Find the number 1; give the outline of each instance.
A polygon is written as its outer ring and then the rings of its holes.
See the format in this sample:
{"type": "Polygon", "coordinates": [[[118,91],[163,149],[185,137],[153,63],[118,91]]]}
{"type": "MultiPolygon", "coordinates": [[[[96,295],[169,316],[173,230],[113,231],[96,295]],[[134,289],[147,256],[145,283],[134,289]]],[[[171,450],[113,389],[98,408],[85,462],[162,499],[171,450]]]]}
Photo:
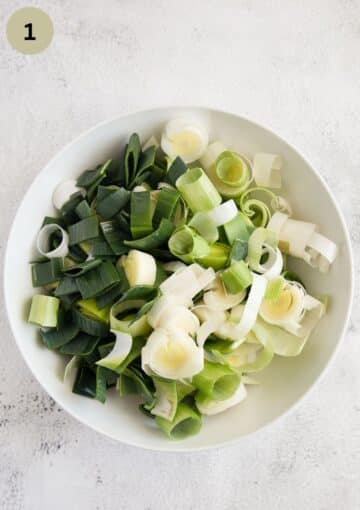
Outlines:
{"type": "Polygon", "coordinates": [[[24,40],[29,40],[33,41],[36,40],[36,37],[33,36],[32,29],[32,23],[27,23],[29,24],[23,25],[25,26],[23,27],[28,29],[28,34],[25,38],[24,36],[24,40]]]}

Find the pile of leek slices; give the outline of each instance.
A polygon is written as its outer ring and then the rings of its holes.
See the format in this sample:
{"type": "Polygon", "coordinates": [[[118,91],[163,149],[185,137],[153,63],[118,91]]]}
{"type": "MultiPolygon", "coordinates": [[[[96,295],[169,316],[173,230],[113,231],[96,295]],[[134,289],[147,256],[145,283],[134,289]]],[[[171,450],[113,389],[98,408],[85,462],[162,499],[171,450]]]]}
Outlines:
{"type": "Polygon", "coordinates": [[[325,311],[325,300],[309,295],[299,277],[285,268],[288,257],[296,257],[322,272],[328,271],[336,256],[337,245],[320,233],[317,225],[293,218],[290,203],[273,191],[282,186],[282,161],[280,155],[267,153],[248,155],[237,153],[220,141],[210,141],[205,127],[192,119],[182,118],[168,121],[159,141],[152,135],[142,146],[138,134],[133,134],[117,159],[111,159],[83,172],[78,179],[62,182],[53,190],[52,201],[57,214],[45,217],[36,239],[38,258],[31,262],[33,287],[43,289],[32,299],[29,321],[39,326],[42,340],[47,347],[63,355],[67,360],[64,381],[75,393],[104,402],[109,388],[121,395],[137,394],[139,409],[172,439],[182,439],[199,432],[203,415],[218,414],[245,400],[248,385],[257,384],[255,373],[268,366],[274,356],[295,356],[300,354],[310,334],[325,311]]]}

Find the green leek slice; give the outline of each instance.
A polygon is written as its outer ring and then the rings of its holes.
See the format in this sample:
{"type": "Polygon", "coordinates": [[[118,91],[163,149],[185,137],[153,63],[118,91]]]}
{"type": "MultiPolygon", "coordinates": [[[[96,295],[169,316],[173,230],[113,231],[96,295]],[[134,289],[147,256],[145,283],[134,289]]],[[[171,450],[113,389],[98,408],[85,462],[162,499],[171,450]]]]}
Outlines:
{"type": "Polygon", "coordinates": [[[212,209],[221,203],[221,198],[218,192],[210,180],[201,168],[190,168],[176,181],[176,185],[193,213],[212,209]]]}
{"type": "Polygon", "coordinates": [[[199,432],[202,423],[201,416],[196,410],[182,402],[178,406],[173,420],[169,421],[161,417],[156,417],[155,420],[157,424],[170,439],[177,440],[181,440],[196,434],[199,432]]]}
{"type": "Polygon", "coordinates": [[[39,326],[53,328],[57,326],[58,316],[58,312],[60,301],[58,298],[39,294],[40,295],[33,295],[29,315],[28,322],[39,325],[39,326]]]}
{"type": "Polygon", "coordinates": [[[206,256],[209,252],[210,248],[206,240],[199,235],[195,230],[185,225],[186,226],[179,227],[172,235],[169,240],[168,246],[170,251],[173,255],[187,263],[191,263],[206,256]]]}

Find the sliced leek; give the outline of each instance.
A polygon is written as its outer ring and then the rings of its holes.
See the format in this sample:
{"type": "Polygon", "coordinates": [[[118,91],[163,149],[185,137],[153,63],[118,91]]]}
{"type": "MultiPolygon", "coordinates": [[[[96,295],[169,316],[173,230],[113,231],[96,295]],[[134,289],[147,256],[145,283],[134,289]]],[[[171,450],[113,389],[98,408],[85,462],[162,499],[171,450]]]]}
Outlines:
{"type": "Polygon", "coordinates": [[[201,394],[196,396],[196,405],[198,409],[202,414],[207,415],[213,415],[218,414],[238,404],[244,400],[247,396],[247,392],[244,384],[239,384],[237,390],[228,398],[224,400],[209,399],[205,395],[201,394]]]}
{"type": "MultiPolygon", "coordinates": [[[[246,385],[260,384],[251,375],[266,368],[276,356],[295,356],[300,354],[326,310],[328,297],[312,297],[301,281],[303,275],[292,272],[292,257],[300,258],[322,272],[327,272],[337,255],[337,245],[321,233],[317,224],[292,218],[292,206],[285,197],[273,193],[282,183],[280,155],[260,152],[251,155],[251,159],[217,140],[209,144],[209,135],[200,120],[184,116],[166,123],[161,134],[161,146],[153,135],[143,145],[138,133],[132,133],[116,159],[109,159],[83,172],[78,179],[61,182],[53,191],[53,202],[59,217],[45,216],[35,243],[40,258],[31,261],[32,286],[43,289],[32,300],[29,321],[39,326],[41,340],[45,347],[62,356],[73,356],[66,367],[65,380],[74,393],[105,402],[108,388],[115,386],[119,396],[135,394],[142,400],[139,409],[171,439],[183,439],[200,431],[202,415],[215,415],[240,403],[246,396],[246,385]]],[[[312,280],[309,275],[305,280],[311,291],[312,280]]],[[[248,147],[258,145],[249,140],[248,147]]]]}
{"type": "Polygon", "coordinates": [[[54,224],[47,224],[41,228],[37,237],[37,248],[40,254],[45,257],[49,258],[60,257],[66,257],[69,251],[68,247],[69,241],[69,237],[67,233],[61,226],[54,224]]]}
{"type": "Polygon", "coordinates": [[[204,356],[202,348],[198,347],[192,337],[179,331],[169,331],[158,328],[151,333],[144,348],[143,347],[141,356],[142,362],[142,368],[145,373],[149,374],[153,373],[157,375],[168,379],[175,380],[192,377],[203,369],[204,363],[204,356]]]}
{"type": "Polygon", "coordinates": [[[254,180],[258,186],[265,186],[271,188],[280,188],[282,183],[281,175],[280,171],[282,167],[282,161],[280,156],[275,154],[263,153],[258,153],[254,155],[253,162],[253,166],[254,180]]]}
{"type": "Polygon", "coordinates": [[[60,301],[59,299],[54,297],[43,295],[34,295],[32,299],[28,322],[38,325],[42,327],[48,327],[52,328],[57,326],[57,322],[58,312],[60,301]]]}
{"type": "Polygon", "coordinates": [[[217,190],[201,168],[190,168],[182,176],[177,179],[176,184],[177,187],[180,192],[193,213],[210,210],[221,204],[221,198],[217,190]]]}
{"type": "Polygon", "coordinates": [[[125,271],[126,278],[131,288],[138,285],[154,285],[156,278],[157,267],[156,266],[156,262],[153,256],[147,253],[136,250],[130,250],[127,256],[123,256],[122,265],[125,271]]]}
{"type": "Polygon", "coordinates": [[[210,248],[206,240],[199,235],[195,230],[187,226],[184,226],[177,229],[170,238],[168,244],[170,252],[176,257],[186,263],[191,263],[206,256],[209,252],[210,248]]]}
{"type": "Polygon", "coordinates": [[[132,343],[132,337],[130,334],[120,331],[112,330],[112,333],[114,333],[116,338],[115,344],[111,352],[106,356],[100,360],[95,363],[98,365],[116,371],[117,367],[123,362],[131,351],[132,343]]]}

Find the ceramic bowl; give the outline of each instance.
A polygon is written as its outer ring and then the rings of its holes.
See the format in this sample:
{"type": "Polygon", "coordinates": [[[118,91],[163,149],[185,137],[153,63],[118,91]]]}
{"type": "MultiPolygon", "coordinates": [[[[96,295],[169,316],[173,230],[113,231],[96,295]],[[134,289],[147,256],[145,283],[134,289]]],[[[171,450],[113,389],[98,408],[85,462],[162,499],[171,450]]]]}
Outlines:
{"type": "Polygon", "coordinates": [[[21,352],[31,371],[49,395],[69,413],[83,423],[112,438],[124,443],[154,450],[187,451],[216,447],[234,442],[268,425],[294,407],[314,385],[333,359],[342,339],[348,321],[351,304],[353,281],[351,250],[347,230],[340,211],[328,187],[317,171],[290,145],[270,130],[240,116],[206,108],[160,108],[149,111],[144,111],[103,122],[80,136],[57,154],[37,176],[24,197],[14,220],[8,241],[4,271],[4,280],[7,311],[14,336],[21,352]],[[152,134],[159,134],[166,121],[184,115],[189,115],[199,120],[208,127],[211,140],[220,139],[230,148],[250,156],[258,151],[279,153],[284,159],[282,193],[292,204],[295,217],[319,224],[322,233],[338,244],[339,254],[329,273],[323,275],[299,260],[294,264],[311,294],[325,294],[331,297],[328,312],[315,329],[301,355],[294,358],[276,358],[269,367],[258,375],[260,385],[249,388],[248,398],[238,406],[222,414],[204,419],[203,428],[198,435],[179,442],[171,442],[141,414],[132,398],[120,398],[110,390],[106,405],[74,394],[62,383],[63,361],[60,356],[41,345],[36,328],[26,322],[30,298],[34,292],[31,283],[29,264],[36,234],[44,216],[53,214],[51,199],[52,191],[58,182],[78,176],[82,171],[117,155],[131,133],[138,132],[143,140],[152,134]]]}

